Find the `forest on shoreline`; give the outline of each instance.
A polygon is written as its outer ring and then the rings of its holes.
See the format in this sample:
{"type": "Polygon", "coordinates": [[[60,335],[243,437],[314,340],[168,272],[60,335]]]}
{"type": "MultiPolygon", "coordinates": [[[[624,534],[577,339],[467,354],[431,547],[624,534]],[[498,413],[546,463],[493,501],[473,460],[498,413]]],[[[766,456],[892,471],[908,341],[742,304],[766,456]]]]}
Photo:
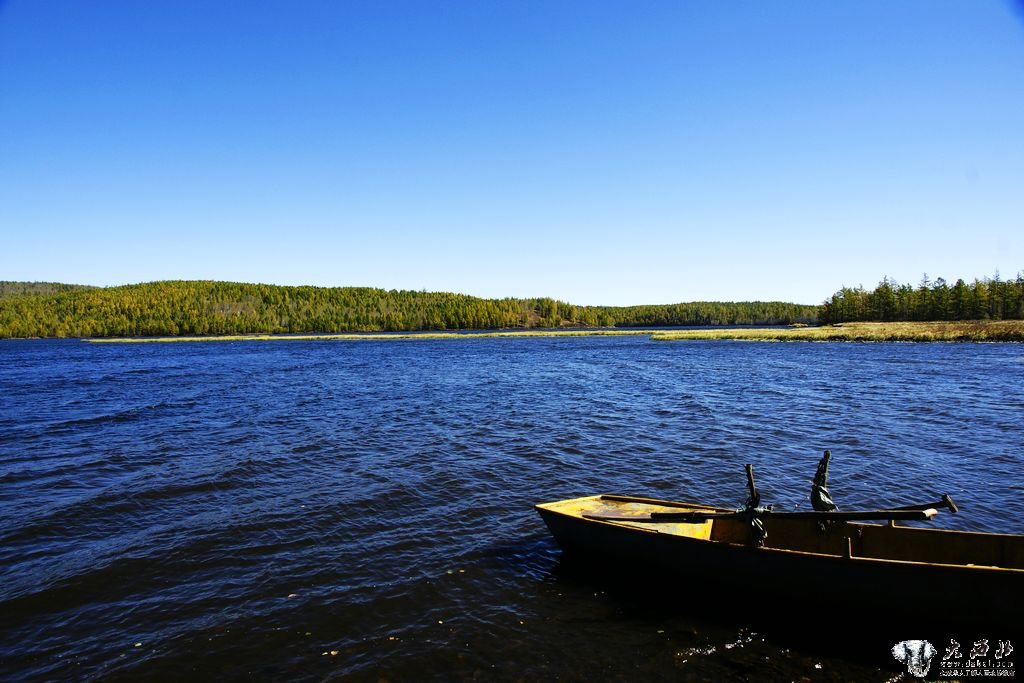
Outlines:
{"type": "Polygon", "coordinates": [[[285,286],[208,281],[163,281],[113,287],[98,287],[39,282],[0,282],[0,338],[207,336],[259,334],[327,334],[334,333],[597,328],[650,328],[688,326],[835,324],[861,322],[1024,320],[1024,273],[1011,280],[980,278],[969,284],[960,278],[952,286],[940,277],[933,282],[925,276],[917,287],[899,284],[886,278],[873,290],[843,287],[820,306],[778,302],[703,302],[619,307],[579,306],[547,298],[517,299],[485,299],[461,294],[348,287],[285,286]]]}
{"type": "Polygon", "coordinates": [[[678,304],[622,307],[577,306],[549,298],[521,299],[484,299],[461,294],[340,287],[285,286],[207,281],[163,281],[116,287],[99,288],[47,283],[0,282],[0,338],[29,338],[167,336],[371,332],[406,332],[432,330],[460,330],[711,325],[779,325],[814,322],[820,307],[780,302],[698,302],[678,304]]]}
{"type": "Polygon", "coordinates": [[[874,290],[868,291],[861,287],[853,288],[843,287],[822,305],[819,317],[820,324],[835,324],[847,322],[904,322],[990,320],[1024,320],[1024,272],[1020,272],[1014,280],[1004,280],[999,277],[975,279],[970,284],[959,278],[952,286],[940,276],[933,281],[925,275],[917,286],[898,283],[885,277],[874,290]]]}

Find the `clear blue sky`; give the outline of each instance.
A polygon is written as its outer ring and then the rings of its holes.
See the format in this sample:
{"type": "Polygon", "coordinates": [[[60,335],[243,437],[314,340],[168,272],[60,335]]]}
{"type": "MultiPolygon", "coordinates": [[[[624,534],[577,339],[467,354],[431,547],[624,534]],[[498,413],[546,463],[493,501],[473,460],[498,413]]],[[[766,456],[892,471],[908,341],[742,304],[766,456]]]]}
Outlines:
{"type": "Polygon", "coordinates": [[[0,278],[109,285],[166,279],[197,279],[454,291],[483,296],[550,296],[584,305],[763,299],[819,303],[842,285],[873,287],[884,276],[916,284],[926,272],[933,278],[1013,277],[1024,265],[1024,8],[1011,0],[796,2],[451,1],[0,0],[0,278]]]}

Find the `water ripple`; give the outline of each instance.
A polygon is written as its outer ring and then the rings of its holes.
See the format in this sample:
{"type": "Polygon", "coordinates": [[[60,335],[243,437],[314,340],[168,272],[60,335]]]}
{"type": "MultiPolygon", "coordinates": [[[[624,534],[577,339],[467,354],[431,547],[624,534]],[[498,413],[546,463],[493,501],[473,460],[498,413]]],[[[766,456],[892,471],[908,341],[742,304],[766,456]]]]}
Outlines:
{"type": "Polygon", "coordinates": [[[1024,365],[1015,345],[970,345],[649,343],[643,338],[523,339],[469,341],[105,346],[65,342],[11,342],[0,350],[0,530],[0,679],[255,678],[276,680],[421,679],[669,679],[820,678],[819,663],[837,680],[875,680],[882,672],[839,658],[791,651],[736,614],[726,623],[619,592],[567,566],[530,507],[538,501],[609,491],[740,505],[746,495],[742,465],[753,462],[764,501],[806,510],[808,485],[821,450],[833,449],[831,491],[843,507],[879,506],[952,494],[964,512],[942,521],[952,527],[1019,533],[1024,510],[1021,484],[1024,365]]]}

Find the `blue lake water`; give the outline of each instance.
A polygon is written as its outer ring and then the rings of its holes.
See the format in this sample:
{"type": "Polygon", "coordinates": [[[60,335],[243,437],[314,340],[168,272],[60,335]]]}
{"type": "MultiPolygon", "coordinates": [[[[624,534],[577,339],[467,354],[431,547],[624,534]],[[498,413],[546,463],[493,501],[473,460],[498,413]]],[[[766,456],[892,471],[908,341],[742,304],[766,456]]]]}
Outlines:
{"type": "Polygon", "coordinates": [[[780,640],[747,615],[702,615],[658,606],[568,571],[532,504],[600,492],[637,494],[740,506],[746,496],[743,463],[753,463],[763,503],[808,510],[809,483],[823,448],[833,450],[830,485],[834,500],[847,509],[931,501],[949,492],[962,510],[939,520],[941,527],[1024,533],[1024,345],[652,342],[642,336],[391,341],[297,341],[95,345],[74,341],[0,341],[0,680],[238,679],[285,680],[889,680],[897,672],[780,640]]]}

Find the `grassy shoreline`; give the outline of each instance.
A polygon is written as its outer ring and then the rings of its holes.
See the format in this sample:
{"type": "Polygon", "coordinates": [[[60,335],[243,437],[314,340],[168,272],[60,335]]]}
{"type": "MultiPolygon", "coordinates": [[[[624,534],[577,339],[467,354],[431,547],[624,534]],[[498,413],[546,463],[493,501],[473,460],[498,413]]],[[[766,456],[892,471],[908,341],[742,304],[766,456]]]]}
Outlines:
{"type": "Polygon", "coordinates": [[[81,340],[90,343],[163,343],[186,342],[243,341],[334,341],[429,340],[497,338],[532,337],[630,336],[653,335],[655,330],[635,330],[603,329],[601,330],[560,330],[488,331],[400,333],[334,333],[289,335],[281,334],[226,335],[218,336],[142,337],[98,338],[85,338],[81,340]]]}
{"type": "Polygon", "coordinates": [[[657,341],[696,340],[798,341],[887,342],[1024,342],[1024,321],[1005,321],[906,322],[877,323],[873,322],[844,323],[830,326],[796,327],[773,329],[760,328],[662,331],[652,334],[651,339],[657,341]]]}
{"type": "Polygon", "coordinates": [[[703,340],[875,342],[1024,342],[1024,321],[950,322],[845,323],[837,325],[776,328],[721,328],[674,330],[640,329],[530,330],[402,333],[336,333],[288,335],[270,334],[207,336],[83,338],[87,343],[164,343],[187,342],[276,341],[364,341],[441,340],[527,337],[542,338],[598,336],[648,336],[655,341],[703,340]]]}

